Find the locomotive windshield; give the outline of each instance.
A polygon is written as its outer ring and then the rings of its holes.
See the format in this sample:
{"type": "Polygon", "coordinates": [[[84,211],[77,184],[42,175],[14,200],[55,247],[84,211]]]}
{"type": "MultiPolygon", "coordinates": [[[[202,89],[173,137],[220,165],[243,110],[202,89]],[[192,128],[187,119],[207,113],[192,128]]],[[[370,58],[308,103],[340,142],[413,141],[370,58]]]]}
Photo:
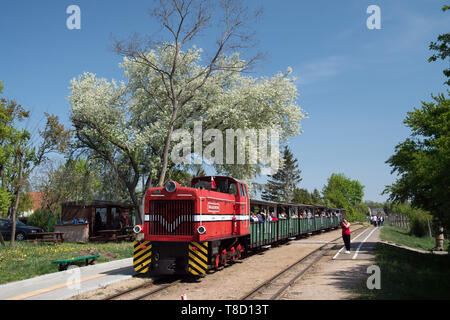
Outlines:
{"type": "Polygon", "coordinates": [[[237,183],[231,180],[218,177],[214,178],[214,183],[212,183],[211,177],[204,177],[193,180],[192,188],[203,189],[229,194],[237,196],[238,194],[238,190],[237,183]],[[215,184],[215,188],[213,187],[215,184]]]}

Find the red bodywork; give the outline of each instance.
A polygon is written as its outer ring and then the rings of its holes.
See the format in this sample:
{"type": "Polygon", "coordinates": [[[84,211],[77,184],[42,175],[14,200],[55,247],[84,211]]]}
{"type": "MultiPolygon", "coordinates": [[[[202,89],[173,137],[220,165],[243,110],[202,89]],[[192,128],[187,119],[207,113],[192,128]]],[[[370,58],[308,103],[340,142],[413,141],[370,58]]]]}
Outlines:
{"type": "Polygon", "coordinates": [[[176,182],[177,188],[174,192],[168,192],[165,187],[153,188],[148,189],[145,198],[145,215],[144,230],[145,240],[149,241],[200,242],[239,237],[249,234],[250,216],[250,206],[247,188],[245,184],[229,177],[201,177],[192,179],[192,186],[202,184],[210,186],[206,189],[190,187],[181,187],[176,182]],[[224,186],[230,186],[234,183],[234,194],[224,192],[224,186]],[[200,225],[207,229],[204,234],[200,234],[199,229],[200,225]],[[221,192],[207,189],[217,187],[221,192]]]}

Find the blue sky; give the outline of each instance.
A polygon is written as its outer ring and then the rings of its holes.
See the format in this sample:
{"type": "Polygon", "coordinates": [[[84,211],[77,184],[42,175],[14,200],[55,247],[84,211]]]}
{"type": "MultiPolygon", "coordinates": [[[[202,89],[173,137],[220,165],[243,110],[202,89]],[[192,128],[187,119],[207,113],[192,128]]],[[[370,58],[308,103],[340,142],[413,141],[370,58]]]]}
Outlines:
{"type": "MultiPolygon", "coordinates": [[[[290,146],[299,161],[303,176],[302,187],[321,190],[327,179],[334,172],[342,173],[365,184],[365,200],[383,201],[387,197],[380,195],[384,187],[395,180],[385,162],[394,151],[395,145],[407,137],[409,132],[402,122],[407,112],[420,105],[420,101],[429,101],[432,93],[445,92],[443,72],[448,63],[440,62],[428,63],[430,41],[435,41],[438,35],[449,31],[450,23],[449,15],[440,11],[446,1],[436,0],[366,1],[362,0],[328,1],[248,0],[250,6],[263,5],[264,13],[255,26],[259,49],[267,54],[267,58],[256,67],[254,76],[270,76],[291,66],[297,79],[300,106],[309,114],[309,118],[303,121],[303,134],[290,140],[290,146]],[[369,5],[378,5],[381,10],[381,30],[369,30],[366,26],[367,15],[366,10],[369,5]]],[[[0,78],[5,84],[4,96],[15,99],[34,113],[28,127],[35,128],[41,124],[44,111],[58,115],[65,124],[69,124],[68,88],[70,80],[86,71],[95,73],[100,77],[122,79],[123,75],[118,64],[122,59],[111,51],[112,37],[123,38],[136,31],[145,35],[159,30],[146,13],[153,1],[74,0],[2,1],[0,8],[1,49],[0,54],[0,78]],[[81,8],[81,30],[68,30],[66,26],[66,8],[74,3],[81,8]]],[[[208,43],[208,37],[198,44],[208,43]]]]}

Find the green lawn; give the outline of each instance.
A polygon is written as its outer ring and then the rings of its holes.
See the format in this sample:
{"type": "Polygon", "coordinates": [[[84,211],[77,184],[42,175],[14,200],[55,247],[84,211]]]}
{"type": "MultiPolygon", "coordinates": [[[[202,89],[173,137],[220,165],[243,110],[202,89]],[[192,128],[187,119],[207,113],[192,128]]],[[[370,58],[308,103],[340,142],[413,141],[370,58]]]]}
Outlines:
{"type": "Polygon", "coordinates": [[[365,282],[361,289],[361,294],[360,299],[375,299],[392,300],[415,299],[450,299],[450,257],[447,255],[442,255],[426,254],[378,243],[376,247],[376,260],[374,264],[380,267],[381,277],[381,289],[368,290],[365,282]]]}
{"type": "MultiPolygon", "coordinates": [[[[375,249],[376,255],[376,259],[374,264],[380,267],[381,277],[381,290],[368,290],[365,282],[362,286],[360,299],[380,299],[389,300],[412,299],[450,299],[450,255],[442,255],[426,254],[378,243],[375,249]]],[[[435,242],[433,238],[425,237],[421,238],[409,235],[408,231],[398,228],[388,226],[381,229],[380,238],[383,240],[410,247],[425,250],[430,250],[435,246],[435,242]]],[[[444,245],[448,248],[448,239],[444,245]]]]}
{"type": "MultiPolygon", "coordinates": [[[[408,231],[403,229],[390,226],[386,226],[381,229],[380,238],[382,240],[392,242],[396,244],[402,245],[414,248],[425,250],[430,250],[435,247],[435,239],[428,237],[421,237],[421,238],[411,235],[410,235],[408,231]]],[[[449,244],[448,238],[444,242],[444,248],[448,248],[449,244]]]]}
{"type": "Polygon", "coordinates": [[[105,243],[99,244],[95,243],[81,244],[72,243],[56,244],[39,244],[35,245],[32,243],[16,242],[15,248],[11,248],[8,242],[5,247],[0,246],[0,285],[8,282],[26,279],[41,275],[58,271],[58,265],[52,264],[51,261],[61,259],[71,259],[69,258],[95,254],[99,254],[102,256],[95,261],[99,263],[132,257],[133,253],[133,242],[109,243],[105,243]]]}

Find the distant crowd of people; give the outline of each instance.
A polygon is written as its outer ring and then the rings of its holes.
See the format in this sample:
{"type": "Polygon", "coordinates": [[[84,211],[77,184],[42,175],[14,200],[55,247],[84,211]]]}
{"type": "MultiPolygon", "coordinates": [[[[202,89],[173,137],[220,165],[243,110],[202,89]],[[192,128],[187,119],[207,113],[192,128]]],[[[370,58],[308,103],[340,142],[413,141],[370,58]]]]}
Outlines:
{"type": "Polygon", "coordinates": [[[267,212],[264,210],[259,210],[258,213],[251,211],[251,215],[250,217],[251,221],[256,222],[266,222],[283,220],[290,219],[307,219],[321,217],[335,217],[340,215],[339,213],[322,210],[323,211],[313,213],[309,210],[304,210],[300,213],[292,212],[288,214],[283,210],[277,217],[273,211],[267,212]]]}
{"type": "Polygon", "coordinates": [[[384,222],[384,217],[381,215],[373,215],[369,217],[371,224],[375,227],[383,226],[384,222]]]}

